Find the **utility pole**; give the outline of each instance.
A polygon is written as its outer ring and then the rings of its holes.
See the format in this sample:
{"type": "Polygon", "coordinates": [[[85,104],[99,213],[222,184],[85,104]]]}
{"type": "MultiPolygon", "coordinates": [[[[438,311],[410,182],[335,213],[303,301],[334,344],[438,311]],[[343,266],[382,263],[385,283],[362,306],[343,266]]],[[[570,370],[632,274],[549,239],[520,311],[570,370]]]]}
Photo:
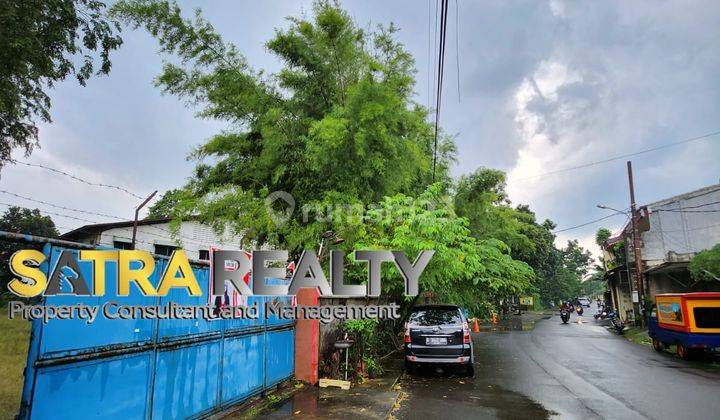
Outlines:
{"type": "Polygon", "coordinates": [[[156,190],[151,194],[136,208],[133,226],[132,241],[132,249],[135,250],[136,239],[136,235],[138,222],[139,212],[156,194],[158,190],[156,190]]]}
{"type": "Polygon", "coordinates": [[[642,277],[643,273],[641,250],[640,235],[638,224],[638,216],[636,207],[634,187],[632,168],[631,161],[627,161],[628,178],[631,204],[630,208],[631,214],[631,223],[633,234],[633,246],[635,261],[636,287],[638,294],[638,304],[640,319],[640,325],[644,327],[643,306],[644,298],[642,277]]]}

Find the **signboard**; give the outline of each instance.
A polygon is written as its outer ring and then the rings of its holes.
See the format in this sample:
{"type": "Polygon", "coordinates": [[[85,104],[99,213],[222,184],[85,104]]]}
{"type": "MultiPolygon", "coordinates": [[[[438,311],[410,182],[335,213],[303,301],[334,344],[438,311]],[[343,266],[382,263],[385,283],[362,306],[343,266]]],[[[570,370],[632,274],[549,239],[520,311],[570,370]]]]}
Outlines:
{"type": "Polygon", "coordinates": [[[663,297],[657,296],[657,308],[658,322],[661,324],[665,324],[683,327],[685,326],[683,315],[681,299],[680,297],[663,297]]]}
{"type": "Polygon", "coordinates": [[[639,300],[638,291],[632,291],[632,302],[635,303],[639,303],[639,300]]]}
{"type": "Polygon", "coordinates": [[[520,305],[530,306],[534,306],[534,297],[532,296],[521,296],[520,295],[519,300],[520,305]]]}

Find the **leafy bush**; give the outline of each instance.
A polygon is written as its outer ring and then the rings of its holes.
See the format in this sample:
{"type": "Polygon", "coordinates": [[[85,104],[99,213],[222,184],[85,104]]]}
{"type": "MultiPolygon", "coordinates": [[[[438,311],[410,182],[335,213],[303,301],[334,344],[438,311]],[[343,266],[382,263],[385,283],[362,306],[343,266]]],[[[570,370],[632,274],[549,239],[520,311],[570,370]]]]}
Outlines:
{"type": "Polygon", "coordinates": [[[364,374],[374,377],[381,375],[384,371],[378,360],[381,355],[392,350],[388,345],[393,341],[389,339],[388,334],[392,334],[392,325],[381,324],[377,319],[359,319],[357,320],[348,320],[342,326],[343,331],[354,336],[356,341],[355,345],[351,347],[350,354],[355,366],[361,362],[360,372],[355,372],[361,376],[364,374]]]}
{"type": "Polygon", "coordinates": [[[697,281],[713,281],[720,278],[720,244],[716,244],[713,248],[698,253],[690,262],[688,268],[693,278],[697,281]]]}

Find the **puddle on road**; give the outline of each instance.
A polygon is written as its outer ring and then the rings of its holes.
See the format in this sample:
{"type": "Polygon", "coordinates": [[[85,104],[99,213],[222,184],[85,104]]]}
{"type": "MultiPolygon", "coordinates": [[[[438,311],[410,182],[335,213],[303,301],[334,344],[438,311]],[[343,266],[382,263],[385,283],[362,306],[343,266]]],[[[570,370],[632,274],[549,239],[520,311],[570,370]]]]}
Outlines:
{"type": "Polygon", "coordinates": [[[325,388],[309,387],[298,392],[283,403],[259,414],[258,419],[269,419],[305,418],[314,419],[357,418],[383,418],[391,409],[397,395],[396,391],[392,389],[395,376],[387,376],[389,377],[370,380],[362,384],[355,384],[348,390],[331,387],[325,388]]]}
{"type": "Polygon", "coordinates": [[[424,369],[417,374],[404,377],[401,386],[406,396],[401,406],[392,413],[395,418],[417,418],[419,413],[424,417],[435,417],[452,412],[454,417],[461,418],[536,419],[548,419],[557,416],[555,412],[548,410],[540,404],[523,394],[503,388],[478,376],[471,378],[455,374],[452,370],[424,369]]]}

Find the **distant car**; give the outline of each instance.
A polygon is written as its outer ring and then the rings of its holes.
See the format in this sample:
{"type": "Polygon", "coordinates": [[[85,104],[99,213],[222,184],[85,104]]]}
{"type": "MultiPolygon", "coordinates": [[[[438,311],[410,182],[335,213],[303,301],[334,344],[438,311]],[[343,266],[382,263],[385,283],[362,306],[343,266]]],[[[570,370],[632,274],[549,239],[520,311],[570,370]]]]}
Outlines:
{"type": "Polygon", "coordinates": [[[406,326],[404,339],[405,361],[406,370],[411,373],[421,364],[435,364],[454,365],[464,368],[466,375],[474,376],[473,359],[473,349],[467,319],[459,307],[454,305],[421,305],[413,308],[406,326]]]}
{"type": "Polygon", "coordinates": [[[590,307],[591,303],[590,299],[589,299],[585,297],[582,297],[578,299],[578,303],[583,306],[586,307],[590,307]]]}

